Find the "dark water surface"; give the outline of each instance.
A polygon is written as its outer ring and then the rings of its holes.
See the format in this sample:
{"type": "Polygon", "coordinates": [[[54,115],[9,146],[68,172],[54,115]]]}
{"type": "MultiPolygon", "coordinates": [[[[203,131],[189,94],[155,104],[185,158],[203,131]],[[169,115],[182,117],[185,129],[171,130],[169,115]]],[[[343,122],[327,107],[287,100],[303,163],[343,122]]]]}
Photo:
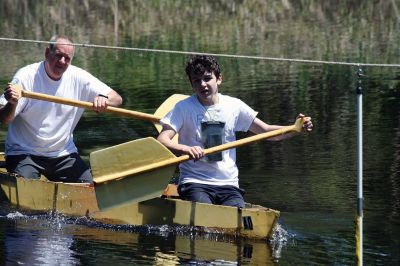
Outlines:
{"type": "MultiPolygon", "coordinates": [[[[76,219],[55,214],[32,214],[1,202],[0,221],[0,264],[15,265],[166,265],[355,265],[355,225],[357,194],[356,147],[356,103],[357,67],[334,64],[329,65],[250,59],[220,56],[219,60],[224,79],[219,91],[242,99],[260,113],[259,117],[268,123],[291,124],[299,111],[311,116],[316,127],[311,134],[280,142],[262,142],[238,148],[241,187],[246,190],[245,201],[280,210],[281,216],[274,238],[269,241],[257,241],[229,238],[216,234],[201,234],[189,228],[153,227],[113,227],[94,223],[83,218],[76,219]]],[[[117,1],[5,1],[0,2],[0,37],[40,40],[47,41],[55,31],[71,35],[76,42],[101,45],[272,57],[385,64],[399,64],[400,3],[396,1],[315,1],[117,1]]],[[[364,265],[398,265],[400,245],[400,67],[362,67],[366,75],[362,80],[364,109],[364,265]]],[[[176,93],[190,94],[191,90],[183,69],[187,56],[180,54],[79,47],[73,63],[90,71],[118,91],[124,98],[124,108],[151,113],[169,96],[176,93]]],[[[77,145],[86,160],[92,151],[139,138],[157,135],[151,123],[112,115],[86,112],[74,134],[77,145]]],[[[19,67],[43,59],[45,45],[0,40],[0,80],[4,86],[19,67]]],[[[1,125],[0,142],[4,143],[7,126],[1,125]]]]}

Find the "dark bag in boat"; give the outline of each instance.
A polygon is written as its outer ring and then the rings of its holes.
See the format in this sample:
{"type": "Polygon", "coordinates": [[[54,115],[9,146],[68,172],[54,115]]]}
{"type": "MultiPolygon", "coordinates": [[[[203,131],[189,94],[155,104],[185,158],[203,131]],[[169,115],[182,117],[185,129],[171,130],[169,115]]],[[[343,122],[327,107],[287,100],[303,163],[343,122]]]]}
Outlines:
{"type": "MultiPolygon", "coordinates": [[[[206,121],[208,122],[203,122],[201,123],[202,135],[203,141],[205,148],[209,148],[220,145],[222,144],[222,140],[224,132],[224,128],[225,124],[224,122],[212,121],[206,121]]],[[[217,152],[219,153],[210,154],[206,156],[207,161],[211,161],[213,162],[222,160],[222,152],[217,152]]]]}

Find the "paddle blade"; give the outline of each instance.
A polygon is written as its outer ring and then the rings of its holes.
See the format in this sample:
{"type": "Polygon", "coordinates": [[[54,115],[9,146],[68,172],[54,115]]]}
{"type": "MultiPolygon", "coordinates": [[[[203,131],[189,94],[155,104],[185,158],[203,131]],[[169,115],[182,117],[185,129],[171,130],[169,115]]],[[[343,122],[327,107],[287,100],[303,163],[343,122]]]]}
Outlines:
{"type": "Polygon", "coordinates": [[[121,179],[109,182],[95,184],[95,192],[98,206],[100,210],[108,209],[125,204],[133,202],[140,202],[158,197],[162,194],[171,178],[172,178],[176,168],[176,165],[156,169],[150,172],[146,172],[134,175],[134,176],[121,179]]]}
{"type": "Polygon", "coordinates": [[[150,137],[125,143],[90,153],[90,161],[99,208],[107,208],[124,203],[131,202],[138,202],[160,196],[174,173],[176,165],[173,165],[155,170],[138,174],[128,174],[133,170],[162,161],[177,157],[165,147],[153,138],[150,137]],[[104,181],[112,179],[112,182],[104,181]]]}
{"type": "MultiPolygon", "coordinates": [[[[156,116],[160,117],[164,117],[167,113],[173,109],[176,103],[189,97],[189,96],[181,94],[175,94],[173,95],[172,95],[161,104],[154,114],[156,116]]],[[[160,131],[161,133],[162,127],[159,123],[154,123],[155,126],[159,133],[160,131]]]]}

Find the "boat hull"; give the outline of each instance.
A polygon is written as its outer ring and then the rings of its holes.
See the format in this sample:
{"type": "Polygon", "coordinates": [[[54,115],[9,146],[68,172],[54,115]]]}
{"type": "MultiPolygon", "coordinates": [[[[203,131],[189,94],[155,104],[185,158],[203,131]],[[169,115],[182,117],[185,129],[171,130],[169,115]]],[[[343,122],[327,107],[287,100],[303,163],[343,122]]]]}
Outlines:
{"type": "Polygon", "coordinates": [[[97,203],[95,189],[92,185],[51,182],[46,180],[33,180],[15,176],[4,171],[0,173],[0,200],[5,200],[17,207],[33,211],[44,212],[51,211],[74,217],[80,217],[84,216],[108,224],[133,225],[176,225],[204,227],[208,230],[215,230],[220,233],[231,235],[237,235],[247,238],[253,238],[264,239],[270,236],[279,216],[278,211],[255,205],[249,205],[243,209],[233,207],[198,203],[172,198],[166,198],[160,197],[136,203],[129,203],[105,210],[99,210],[97,203]]]}

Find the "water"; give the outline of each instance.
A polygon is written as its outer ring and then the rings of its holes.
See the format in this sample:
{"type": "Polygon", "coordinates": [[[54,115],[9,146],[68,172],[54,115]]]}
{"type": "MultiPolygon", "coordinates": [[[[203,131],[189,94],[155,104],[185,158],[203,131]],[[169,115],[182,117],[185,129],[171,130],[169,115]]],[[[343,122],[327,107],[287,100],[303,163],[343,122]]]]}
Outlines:
{"type": "MultiPolygon", "coordinates": [[[[106,264],[159,265],[356,265],[355,247],[356,187],[356,102],[357,68],[352,66],[307,64],[228,57],[218,57],[223,74],[222,92],[242,99],[260,113],[259,117],[269,123],[290,125],[299,111],[312,116],[315,128],[311,134],[280,142],[262,142],[238,148],[238,161],[241,187],[246,190],[246,201],[281,210],[279,227],[270,241],[246,240],[196,232],[190,228],[154,227],[115,227],[98,224],[82,218],[72,218],[54,214],[32,214],[2,203],[0,217],[0,251],[2,262],[9,265],[98,265],[106,264]]],[[[0,2],[0,36],[27,39],[48,40],[54,31],[70,34],[77,43],[245,55],[338,61],[398,64],[400,56],[399,39],[399,1],[355,1],[339,3],[335,1],[210,1],[73,1],[54,3],[50,1],[7,1],[0,2]]],[[[399,151],[400,135],[400,68],[362,67],[366,75],[362,80],[364,109],[364,265],[399,265],[400,211],[399,151]]],[[[97,76],[118,91],[124,98],[124,108],[151,113],[169,96],[175,93],[191,94],[191,89],[183,72],[186,55],[94,48],[78,48],[74,62],[97,76]]],[[[86,112],[74,134],[76,143],[86,160],[92,151],[131,140],[158,134],[150,123],[108,114],[102,115],[86,112]]],[[[5,85],[20,66],[43,59],[43,46],[38,44],[0,41],[0,48],[5,56],[0,58],[0,79],[5,85]]],[[[7,127],[1,126],[0,142],[4,142],[7,127]]]]}
{"type": "MultiPolygon", "coordinates": [[[[137,227],[131,226],[108,226],[81,218],[75,219],[56,214],[33,214],[27,215],[17,211],[13,211],[0,218],[0,228],[4,228],[2,256],[6,264],[39,265],[79,265],[88,263],[94,265],[131,263],[149,265],[166,265],[185,264],[208,265],[232,265],[254,263],[259,263],[263,264],[272,262],[271,248],[263,241],[251,241],[209,233],[197,233],[190,228],[161,226],[156,227],[146,226],[137,227]]],[[[276,247],[273,252],[279,251],[282,239],[270,240],[276,247]]],[[[278,232],[285,232],[281,229],[276,231],[276,238],[280,237],[278,232]]]]}

